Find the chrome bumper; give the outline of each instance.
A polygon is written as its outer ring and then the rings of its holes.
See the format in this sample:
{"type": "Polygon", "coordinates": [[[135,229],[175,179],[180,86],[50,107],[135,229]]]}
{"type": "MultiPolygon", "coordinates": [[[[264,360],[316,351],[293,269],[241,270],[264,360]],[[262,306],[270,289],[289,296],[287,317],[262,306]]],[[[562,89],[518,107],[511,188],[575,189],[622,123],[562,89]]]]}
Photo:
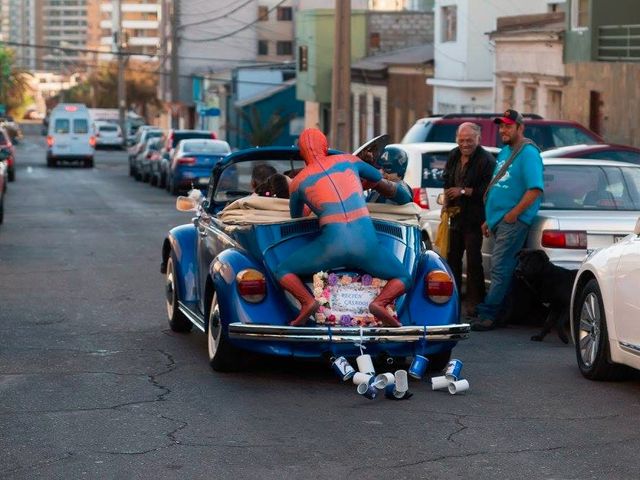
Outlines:
{"type": "Polygon", "coordinates": [[[395,328],[385,327],[368,327],[360,329],[356,327],[324,326],[307,327],[277,326],[258,324],[246,324],[237,322],[229,324],[228,333],[230,338],[242,340],[280,341],[293,342],[311,342],[356,343],[361,341],[366,343],[403,342],[416,342],[425,338],[427,342],[445,342],[462,340],[468,338],[470,329],[470,324],[460,324],[437,326],[407,326],[395,328]]]}

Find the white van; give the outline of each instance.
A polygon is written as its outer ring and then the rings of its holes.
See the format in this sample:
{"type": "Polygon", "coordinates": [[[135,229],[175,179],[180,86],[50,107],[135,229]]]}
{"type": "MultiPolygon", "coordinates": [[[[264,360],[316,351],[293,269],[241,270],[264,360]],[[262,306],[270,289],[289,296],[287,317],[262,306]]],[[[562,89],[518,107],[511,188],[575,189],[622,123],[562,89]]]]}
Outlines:
{"type": "Polygon", "coordinates": [[[94,167],[94,156],[96,140],[91,127],[92,122],[89,110],[85,104],[59,104],[50,112],[47,141],[47,167],[55,167],[60,160],[73,160],[83,162],[85,167],[90,168],[94,167]]]}

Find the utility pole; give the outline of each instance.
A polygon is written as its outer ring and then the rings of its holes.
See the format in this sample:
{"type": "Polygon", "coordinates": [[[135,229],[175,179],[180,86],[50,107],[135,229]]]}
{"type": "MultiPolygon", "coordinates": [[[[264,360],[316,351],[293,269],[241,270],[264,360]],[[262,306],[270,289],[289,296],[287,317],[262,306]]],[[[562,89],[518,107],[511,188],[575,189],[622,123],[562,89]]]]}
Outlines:
{"type": "Polygon", "coordinates": [[[125,77],[126,59],[124,53],[126,46],[126,40],[122,25],[122,9],[121,0],[114,0],[116,4],[113,13],[116,17],[113,22],[116,26],[115,31],[115,35],[117,54],[118,67],[117,90],[119,117],[119,122],[122,134],[123,144],[126,148],[128,133],[126,127],[126,90],[125,77]]]}
{"type": "Polygon", "coordinates": [[[334,58],[333,64],[332,81],[331,127],[330,135],[332,147],[345,151],[351,151],[351,95],[350,90],[351,78],[350,71],[351,49],[351,2],[347,0],[336,0],[335,15],[334,58]]]}
{"type": "Polygon", "coordinates": [[[179,113],[177,110],[177,103],[179,100],[179,67],[178,60],[179,38],[179,31],[178,33],[180,10],[180,0],[172,0],[172,10],[170,19],[171,23],[171,56],[170,60],[171,68],[170,84],[171,96],[171,128],[179,128],[179,113]]]}

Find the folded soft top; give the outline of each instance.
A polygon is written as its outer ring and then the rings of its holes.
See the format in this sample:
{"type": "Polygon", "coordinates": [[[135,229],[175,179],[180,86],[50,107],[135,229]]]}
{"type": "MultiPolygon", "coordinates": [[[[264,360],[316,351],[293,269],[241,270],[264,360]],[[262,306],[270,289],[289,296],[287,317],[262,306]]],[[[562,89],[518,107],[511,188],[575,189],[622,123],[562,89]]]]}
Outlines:
{"type": "MultiPolygon", "coordinates": [[[[293,220],[290,216],[288,199],[266,197],[251,195],[234,201],[222,210],[218,216],[225,224],[267,224],[288,222],[302,220],[316,217],[314,215],[293,220]]],[[[372,218],[382,220],[398,222],[410,225],[419,225],[418,219],[421,209],[414,203],[399,205],[375,203],[366,203],[372,218]]]]}

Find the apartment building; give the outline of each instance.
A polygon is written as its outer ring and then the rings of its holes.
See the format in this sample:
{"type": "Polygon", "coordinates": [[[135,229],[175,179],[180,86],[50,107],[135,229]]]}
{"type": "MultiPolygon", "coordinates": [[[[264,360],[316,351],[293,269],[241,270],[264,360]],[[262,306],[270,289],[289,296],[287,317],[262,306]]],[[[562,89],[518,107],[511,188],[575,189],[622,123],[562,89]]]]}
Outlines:
{"type": "Polygon", "coordinates": [[[20,43],[24,45],[10,45],[12,49],[16,52],[16,59],[19,66],[26,69],[32,70],[36,69],[39,51],[31,45],[37,44],[41,38],[40,31],[41,17],[39,7],[42,0],[0,0],[0,41],[20,43]]]}
{"type": "MultiPolygon", "coordinates": [[[[142,61],[157,60],[160,44],[160,30],[161,0],[121,0],[122,27],[125,37],[127,51],[132,53],[132,59],[142,61]]],[[[100,32],[100,40],[97,48],[106,52],[110,52],[115,49],[115,40],[114,33],[118,29],[117,2],[113,0],[101,0],[99,8],[100,16],[99,22],[100,32]]],[[[113,56],[109,53],[99,55],[101,60],[110,60],[113,56]]]]}
{"type": "Polygon", "coordinates": [[[45,70],[75,70],[84,68],[86,63],[86,53],[74,49],[86,49],[87,43],[87,6],[88,0],[40,0],[39,13],[42,19],[42,39],[40,43],[53,47],[59,47],[41,51],[42,55],[38,67],[45,70]]]}

